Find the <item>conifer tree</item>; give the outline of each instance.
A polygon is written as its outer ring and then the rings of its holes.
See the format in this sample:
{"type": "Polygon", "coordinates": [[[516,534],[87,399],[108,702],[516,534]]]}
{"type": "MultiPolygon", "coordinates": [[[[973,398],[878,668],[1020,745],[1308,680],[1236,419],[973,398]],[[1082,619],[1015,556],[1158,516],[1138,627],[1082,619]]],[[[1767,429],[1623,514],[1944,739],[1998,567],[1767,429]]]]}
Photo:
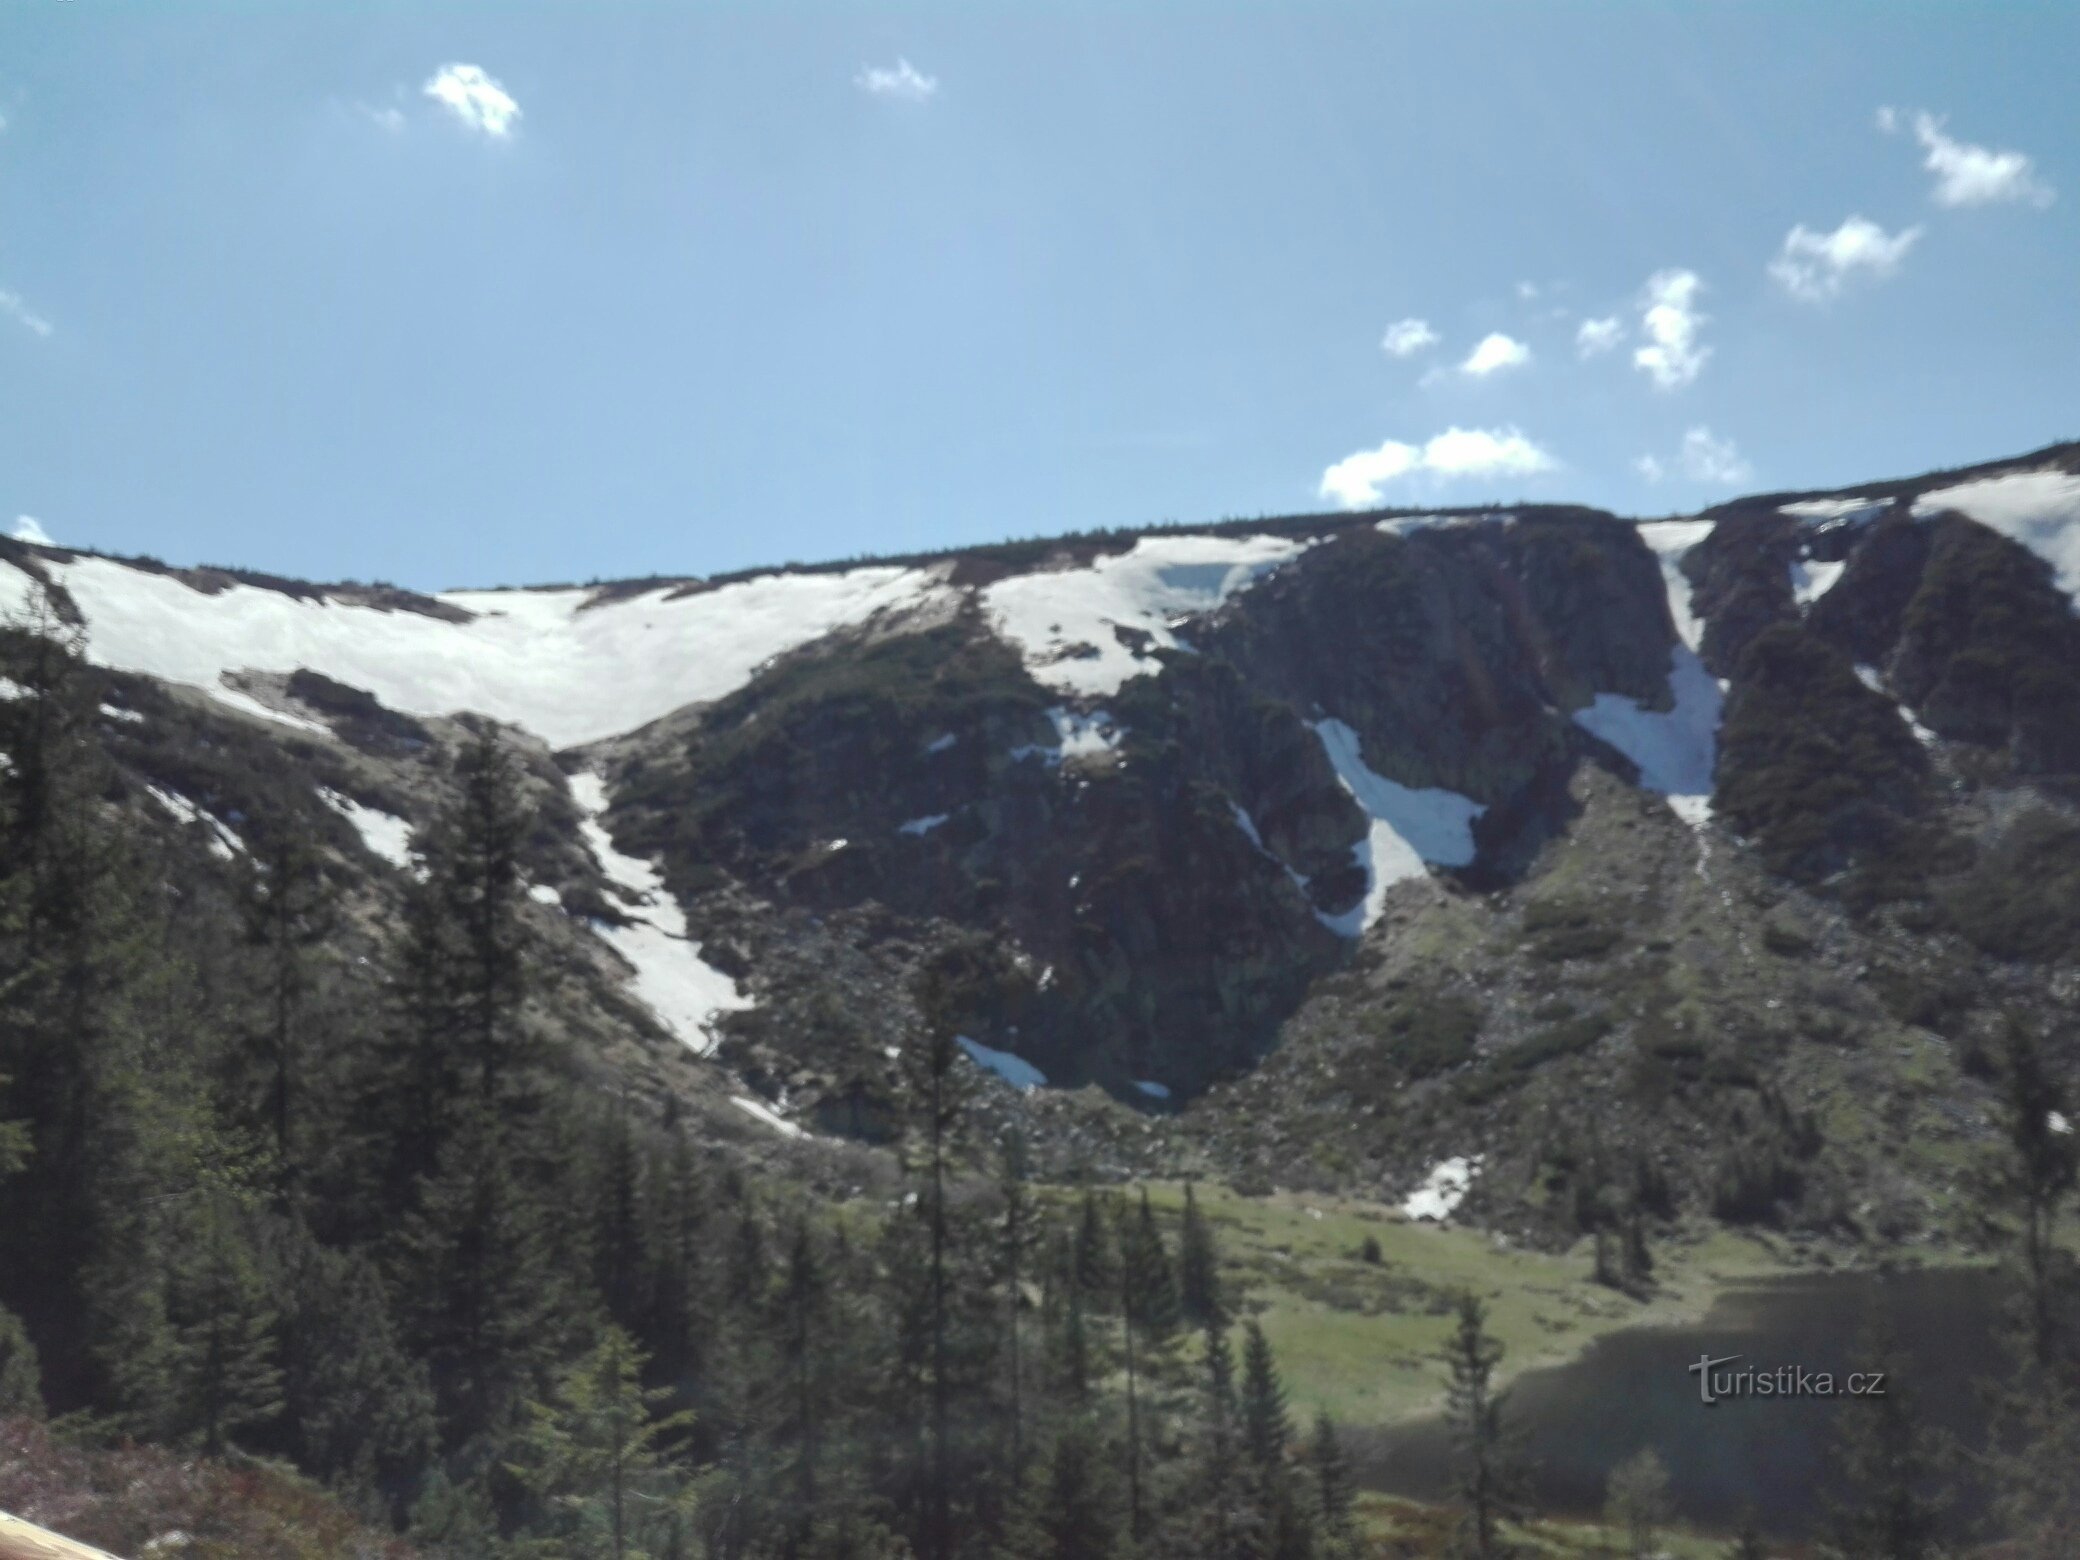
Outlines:
{"type": "Polygon", "coordinates": [[[304,1170],[298,1131],[312,1038],[306,1033],[318,974],[318,949],[337,927],[337,895],[326,876],[319,852],[297,828],[276,825],[248,831],[248,853],[238,858],[241,869],[241,907],[245,942],[258,958],[260,1013],[248,1031],[260,1079],[258,1117],[272,1140],[278,1190],[287,1196],[301,1180],[304,1170]]]}
{"type": "Polygon", "coordinates": [[[1287,1457],[1292,1434],[1288,1403],[1271,1348],[1256,1320],[1246,1322],[1239,1418],[1242,1443],[1267,1554],[1274,1560],[1306,1560],[1312,1534],[1296,1496],[1287,1457]]]}
{"type": "Polygon", "coordinates": [[[1132,1309],[1134,1321],[1148,1340],[1157,1344],[1167,1341],[1180,1325],[1180,1307],[1174,1271],[1159,1228],[1154,1217],[1147,1189],[1143,1186],[1132,1222],[1122,1221],[1119,1244],[1127,1300],[1132,1309]]]}
{"type": "Polygon", "coordinates": [[[0,1307],[0,1418],[15,1417],[41,1418],[45,1410],[41,1389],[41,1374],[34,1345],[19,1319],[10,1311],[0,1307]]]}
{"type": "Polygon", "coordinates": [[[1204,1333],[1197,1442],[1190,1471],[1189,1500],[1181,1516],[1178,1550],[1208,1560],[1261,1560],[1268,1552],[1268,1538],[1259,1504],[1251,1497],[1230,1345],[1224,1328],[1208,1327],[1204,1333]]]}
{"type": "Polygon", "coordinates": [[[1086,1417],[1071,1417],[1056,1437],[1043,1475],[1033,1479],[1012,1525],[1005,1551],[1010,1560],[1111,1560],[1123,1550],[1118,1489],[1100,1437],[1086,1417]]]}
{"type": "Polygon", "coordinates": [[[1309,1446],[1309,1460],[1313,1474],[1317,1527],[1323,1552],[1329,1560],[1346,1560],[1356,1552],[1357,1532],[1355,1521],[1355,1489],[1349,1465],[1334,1423],[1326,1408],[1318,1412],[1309,1446]]]}
{"type": "Polygon", "coordinates": [[[1463,1513],[1457,1549],[1470,1560],[1491,1560],[1504,1552],[1500,1525],[1521,1515],[1521,1472],[1514,1441],[1504,1422],[1504,1395],[1495,1388],[1494,1375],[1505,1350],[1486,1330],[1486,1306],[1468,1291],[1458,1298],[1456,1326],[1442,1353],[1448,1373],[1446,1414],[1453,1440],[1453,1486],[1463,1513]]]}
{"type": "Polygon", "coordinates": [[[1226,1320],[1220,1284],[1217,1245],[1210,1225],[1198,1204],[1192,1183],[1186,1182],[1179,1260],[1179,1294],[1183,1319],[1197,1329],[1220,1324],[1226,1320]]]}
{"type": "Polygon", "coordinates": [[[528,1403],[528,1418],[511,1471],[548,1508],[557,1545],[542,1552],[577,1559],[625,1560],[649,1554],[651,1539],[669,1528],[672,1515],[686,1511],[687,1483],[669,1463],[666,1444],[687,1418],[656,1412],[669,1393],[641,1386],[642,1355],[628,1334],[609,1324],[595,1347],[559,1374],[546,1398],[528,1403]]]}
{"type": "Polygon", "coordinates": [[[162,1430],[172,1440],[197,1444],[205,1454],[219,1455],[239,1433],[265,1425],[281,1412],[281,1375],[275,1361],[274,1330],[277,1318],[253,1252],[236,1225],[229,1197],[220,1194],[203,1197],[199,1217],[176,1256],[168,1297],[172,1342],[169,1421],[162,1430]]]}

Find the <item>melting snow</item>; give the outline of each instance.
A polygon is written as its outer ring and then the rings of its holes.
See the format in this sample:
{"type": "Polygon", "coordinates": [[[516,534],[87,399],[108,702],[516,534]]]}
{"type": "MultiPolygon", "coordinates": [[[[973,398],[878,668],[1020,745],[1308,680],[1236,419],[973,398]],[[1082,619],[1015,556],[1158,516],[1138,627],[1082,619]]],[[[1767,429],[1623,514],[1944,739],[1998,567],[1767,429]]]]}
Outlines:
{"type": "Polygon", "coordinates": [[[1433,1166],[1420,1186],[1402,1202],[1401,1211],[1410,1219],[1444,1220],[1453,1213],[1467,1194],[1481,1163],[1481,1156],[1448,1158],[1433,1166]]]}
{"type": "MultiPolygon", "coordinates": [[[[374,693],[387,707],[433,717],[466,708],[520,725],[560,748],[635,729],[691,702],[717,698],[744,684],[764,661],[883,609],[917,602],[938,588],[934,573],[880,566],[833,573],[765,575],[667,601],[672,585],[588,608],[589,589],[457,592],[441,599],[479,615],[465,624],[325,599],[303,599],[240,583],[208,595],[171,578],[100,558],[82,557],[45,566],[79,606],[87,623],[89,657],[96,663],[194,686],[250,714],[320,733],[326,729],[281,713],[222,685],[222,674],[250,668],[287,674],[303,666],[374,693]]],[[[0,610],[25,600],[38,588],[27,573],[0,567],[0,610]]]]}
{"type": "Polygon", "coordinates": [[[142,724],[146,719],[141,713],[103,702],[99,706],[99,712],[105,717],[129,724],[142,724]]]}
{"type": "Polygon", "coordinates": [[[1024,744],[1009,750],[1014,761],[1036,756],[1051,765],[1058,765],[1067,759],[1088,758],[1115,751],[1124,732],[1106,711],[1099,710],[1086,715],[1060,706],[1048,709],[1047,714],[1057,733],[1056,745],[1024,744]]]}
{"type": "Polygon", "coordinates": [[[945,733],[935,739],[926,746],[924,752],[928,755],[933,755],[951,748],[955,745],[958,739],[955,733],[945,733]]]}
{"type": "Polygon", "coordinates": [[[1691,604],[1692,586],[1680,567],[1684,555],[1712,532],[1714,522],[1706,520],[1647,522],[1637,528],[1642,539],[1657,556],[1665,582],[1672,619],[1682,643],[1694,652],[1701,642],[1702,624],[1695,616],[1691,604]]]}
{"type": "Polygon", "coordinates": [[[2058,1111],[2047,1112],[2047,1127],[2052,1133],[2064,1135],[2072,1133],[2073,1129],[2067,1117],[2058,1111]]]}
{"type": "Polygon", "coordinates": [[[985,1046],[965,1036],[957,1037],[958,1044],[975,1063],[1022,1091],[1045,1085],[1047,1081],[1044,1074],[1030,1063],[1012,1053],[985,1046]]]}
{"type": "Polygon", "coordinates": [[[205,824],[211,833],[209,848],[211,854],[223,860],[230,860],[245,849],[243,842],[234,831],[186,797],[147,783],[145,789],[166,811],[185,824],[205,824]]]}
{"type": "Polygon", "coordinates": [[[402,818],[377,808],[365,805],[337,791],[321,788],[319,794],[322,801],[352,824],[367,848],[374,854],[401,869],[409,869],[412,863],[411,839],[412,825],[402,818]]]}
{"type": "Polygon", "coordinates": [[[1922,518],[1944,510],[1956,510],[2030,548],[2051,564],[2059,586],[2080,603],[2080,475],[2048,469],[2028,472],[2012,472],[1925,493],[1914,502],[1913,513],[1922,518]]]}
{"type": "Polygon", "coordinates": [[[1367,889],[1359,905],[1339,915],[1317,914],[1324,924],[1341,935],[1355,937],[1375,923],[1382,911],[1387,887],[1408,878],[1425,875],[1425,863],[1455,866],[1471,864],[1477,854],[1471,824],[1486,808],[1457,793],[1439,788],[1411,789],[1378,775],[1363,762],[1357,732],[1339,719],[1323,719],[1313,724],[1342,785],[1371,820],[1367,836],[1353,847],[1353,857],[1367,874],[1367,889]]]}
{"type": "Polygon", "coordinates": [[[546,884],[531,884],[528,890],[528,897],[535,903],[553,907],[560,906],[562,902],[561,894],[554,886],[546,884]]]}
{"type": "Polygon", "coordinates": [[[898,826],[898,832],[906,835],[921,836],[939,827],[950,818],[951,814],[943,813],[915,818],[904,822],[898,826]]]}
{"type": "Polygon", "coordinates": [[[1138,1091],[1153,1098],[1166,1100],[1172,1096],[1168,1087],[1158,1082],[1143,1080],[1136,1080],[1133,1085],[1138,1091]]]}
{"type": "MultiPolygon", "coordinates": [[[[328,726],[270,707],[243,691],[229,687],[218,680],[201,685],[211,698],[227,706],[259,719],[309,733],[330,738],[333,734],[328,726]]],[[[93,653],[94,646],[89,641],[89,659],[101,659],[93,653]]],[[[129,670],[150,670],[140,667],[129,670]]]]}
{"type": "Polygon", "coordinates": [[[1110,695],[1132,676],[1153,669],[1154,662],[1121,642],[1114,629],[1140,630],[1158,648],[1184,648],[1174,634],[1172,619],[1210,611],[1305,549],[1306,542],[1261,534],[1238,538],[1207,536],[1144,537],[1127,553],[1100,557],[1087,567],[1009,577],[984,588],[983,597],[1001,633],[1019,648],[1033,677],[1043,685],[1079,695],[1110,695]]]}
{"type": "Polygon", "coordinates": [[[1792,589],[1796,602],[1802,606],[1808,606],[1827,593],[1838,581],[1846,565],[1845,561],[1825,562],[1802,560],[1793,563],[1790,567],[1792,589]]]}
{"type": "Polygon", "coordinates": [[[804,1130],[798,1125],[786,1119],[758,1100],[744,1096],[731,1096],[732,1103],[748,1114],[787,1137],[800,1138],[805,1135],[804,1130]]]}
{"type": "Polygon", "coordinates": [[[0,676],[0,700],[13,701],[28,697],[29,689],[8,677],[0,676]]]}
{"type": "Polygon", "coordinates": [[[607,829],[598,820],[607,805],[605,782],[596,772],[571,776],[570,791],[581,813],[580,829],[603,873],[620,890],[629,923],[617,926],[595,921],[592,928],[634,968],[633,993],[665,1027],[701,1056],[711,1052],[717,1039],[709,1027],[717,1013],[751,1007],[729,976],[699,958],[700,943],[689,938],[683,910],[665,887],[655,865],[617,850],[607,829]]]}
{"type": "Polygon", "coordinates": [[[1806,522],[1820,522],[1811,529],[1829,531],[1845,526],[1857,526],[1867,523],[1891,507],[1891,499],[1851,495],[1847,496],[1794,501],[1778,506],[1781,513],[1806,522]]]}
{"type": "Polygon", "coordinates": [[[1672,653],[1669,681],[1674,707],[1666,713],[1649,711],[1629,696],[1600,692],[1590,705],[1573,713],[1575,723],[1620,751],[1640,769],[1640,785],[1669,796],[1678,813],[1691,820],[1709,808],[1723,695],[1694,652],[1681,646],[1672,653]]]}

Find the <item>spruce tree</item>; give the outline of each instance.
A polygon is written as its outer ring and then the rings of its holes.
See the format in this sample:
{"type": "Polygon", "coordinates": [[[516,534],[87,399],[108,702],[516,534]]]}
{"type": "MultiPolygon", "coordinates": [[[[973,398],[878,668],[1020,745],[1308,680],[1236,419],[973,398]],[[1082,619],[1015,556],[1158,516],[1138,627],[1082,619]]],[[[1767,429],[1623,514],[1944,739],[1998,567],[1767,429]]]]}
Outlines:
{"type": "Polygon", "coordinates": [[[253,1251],[237,1223],[231,1198],[221,1194],[204,1196],[197,1218],[176,1258],[167,1300],[172,1337],[169,1419],[161,1431],[171,1440],[198,1445],[205,1454],[220,1455],[239,1433],[266,1425],[282,1411],[281,1375],[277,1365],[274,1336],[277,1317],[253,1251]]]}
{"type": "Polygon", "coordinates": [[[1179,1259],[1179,1296],[1184,1320],[1197,1329],[1220,1324],[1226,1320],[1219,1275],[1218,1251],[1213,1231],[1195,1197],[1193,1184],[1186,1182],[1179,1259]]]}
{"type": "Polygon", "coordinates": [[[1137,1325],[1150,1342],[1161,1345],[1177,1331],[1181,1317],[1177,1286],[1170,1258],[1152,1210],[1146,1187],[1140,1190],[1138,1207],[1130,1222],[1122,1222],[1119,1245],[1125,1280],[1125,1293],[1137,1325]]]}
{"type": "Polygon", "coordinates": [[[1297,1498],[1287,1457],[1292,1434],[1288,1403],[1270,1346],[1256,1320],[1246,1322],[1239,1418],[1242,1443],[1259,1524],[1264,1535],[1266,1553],[1273,1560],[1305,1560],[1311,1546],[1311,1527],[1297,1498]]]}
{"type": "Polygon", "coordinates": [[[247,1029],[258,1087],[248,1084],[256,1118],[271,1139],[278,1191],[288,1197],[306,1173],[299,1133],[312,1041],[309,1031],[321,947],[338,926],[338,899],[316,848],[297,827],[276,824],[248,830],[248,853],[239,857],[243,932],[259,974],[259,1012],[247,1029]]]}
{"type": "Polygon", "coordinates": [[[1124,1546],[1117,1483],[1100,1436],[1087,1418],[1076,1416],[1067,1421],[1056,1436],[1043,1475],[1033,1479],[1014,1521],[1003,1552],[1009,1560],[1113,1560],[1113,1556],[1133,1552],[1124,1546]]]}
{"type": "Polygon", "coordinates": [[[1504,1421],[1505,1396],[1495,1388],[1494,1375],[1505,1350],[1486,1330],[1486,1306],[1468,1291],[1457,1302],[1455,1327],[1442,1353],[1448,1374],[1446,1415],[1453,1439],[1453,1489],[1463,1512],[1457,1548],[1469,1560],[1492,1560],[1504,1552],[1500,1524],[1522,1515],[1522,1475],[1514,1440],[1504,1421]]]}
{"type": "Polygon", "coordinates": [[[1317,1528],[1323,1553],[1331,1560],[1345,1560],[1354,1555],[1358,1539],[1355,1518],[1355,1489],[1349,1465],[1334,1423],[1326,1408],[1318,1412],[1309,1446],[1309,1460],[1313,1476],[1317,1528]]]}

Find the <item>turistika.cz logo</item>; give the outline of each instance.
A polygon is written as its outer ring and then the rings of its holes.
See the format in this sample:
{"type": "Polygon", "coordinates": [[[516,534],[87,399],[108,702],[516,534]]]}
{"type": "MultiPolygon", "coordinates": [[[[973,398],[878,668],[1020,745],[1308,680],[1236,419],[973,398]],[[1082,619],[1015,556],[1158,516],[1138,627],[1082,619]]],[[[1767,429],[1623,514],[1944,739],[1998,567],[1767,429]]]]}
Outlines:
{"type": "Polygon", "coordinates": [[[1842,1375],[1787,1364],[1768,1371],[1750,1367],[1734,1370],[1721,1370],[1744,1357],[1739,1354],[1716,1358],[1704,1355],[1685,1369],[1697,1376],[1701,1401],[1708,1407],[1728,1398],[1873,1397],[1885,1395],[1885,1372],[1855,1372],[1842,1375]]]}

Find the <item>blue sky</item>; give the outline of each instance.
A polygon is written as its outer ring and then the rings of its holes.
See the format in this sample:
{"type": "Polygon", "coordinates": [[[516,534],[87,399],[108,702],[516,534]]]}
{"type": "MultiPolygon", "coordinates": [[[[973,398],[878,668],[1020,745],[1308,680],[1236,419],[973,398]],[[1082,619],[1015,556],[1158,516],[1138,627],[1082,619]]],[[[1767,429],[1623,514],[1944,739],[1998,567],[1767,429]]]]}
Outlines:
{"type": "Polygon", "coordinates": [[[427,588],[721,569],[1105,526],[1390,503],[1556,498],[1666,514],[1742,489],[1822,486],[1993,457],[2080,434],[2080,8],[2068,5],[903,5],[221,5],[12,0],[0,16],[0,509],[72,545],[427,588]]]}

